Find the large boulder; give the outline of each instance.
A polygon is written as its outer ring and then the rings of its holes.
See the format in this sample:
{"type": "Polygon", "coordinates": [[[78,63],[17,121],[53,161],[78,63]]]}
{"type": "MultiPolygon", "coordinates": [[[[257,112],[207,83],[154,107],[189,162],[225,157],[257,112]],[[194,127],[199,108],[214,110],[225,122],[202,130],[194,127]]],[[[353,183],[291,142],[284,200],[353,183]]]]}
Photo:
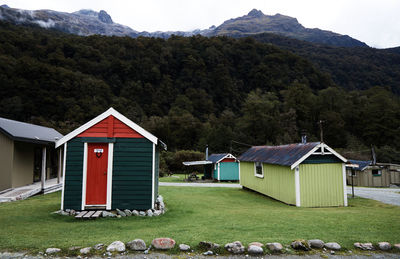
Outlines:
{"type": "Polygon", "coordinates": [[[87,247],[80,249],[80,253],[84,255],[86,255],[90,253],[92,249],[92,247],[87,247]]]}
{"type": "Polygon", "coordinates": [[[319,249],[323,248],[325,243],[321,240],[317,239],[311,239],[313,240],[308,240],[308,243],[309,247],[313,248],[317,248],[319,249]]]}
{"type": "Polygon", "coordinates": [[[153,247],[157,249],[164,250],[172,249],[175,245],[176,244],[175,240],[174,240],[170,238],[157,238],[153,240],[151,244],[152,244],[153,247]]]}
{"type": "Polygon", "coordinates": [[[394,248],[398,251],[400,251],[400,243],[398,244],[394,244],[394,248]]]}
{"type": "Polygon", "coordinates": [[[180,244],[179,247],[180,251],[185,251],[185,252],[190,250],[190,246],[185,244],[180,244]]]}
{"type": "Polygon", "coordinates": [[[119,241],[115,241],[109,245],[106,250],[109,252],[124,252],[126,249],[125,244],[123,242],[119,241]]]}
{"type": "Polygon", "coordinates": [[[62,250],[59,248],[47,248],[45,253],[48,254],[55,254],[60,252],[62,250]]]}
{"type": "Polygon", "coordinates": [[[264,252],[262,247],[255,245],[250,245],[248,248],[248,253],[251,255],[262,255],[263,253],[264,252]]]}
{"type": "Polygon", "coordinates": [[[137,239],[133,240],[127,243],[126,245],[130,250],[137,251],[142,251],[146,250],[147,247],[146,246],[145,242],[141,239],[137,239]]]}
{"type": "Polygon", "coordinates": [[[378,242],[378,248],[383,251],[387,251],[391,249],[391,244],[388,242],[378,242]]]}
{"type": "Polygon", "coordinates": [[[245,249],[245,248],[240,241],[236,241],[232,243],[228,243],[225,245],[225,249],[229,252],[230,252],[234,254],[240,254],[244,253],[245,249]]]}
{"type": "Polygon", "coordinates": [[[139,216],[139,211],[135,210],[132,210],[132,215],[135,216],[139,216]]]}
{"type": "Polygon", "coordinates": [[[132,216],[132,212],[130,210],[126,209],[125,208],[124,212],[126,215],[127,216],[132,216]]]}
{"type": "Polygon", "coordinates": [[[354,247],[362,250],[373,250],[375,249],[373,245],[371,244],[373,243],[362,243],[356,242],[355,244],[354,242],[354,247]]]}
{"type": "Polygon", "coordinates": [[[199,242],[199,245],[198,245],[201,250],[210,250],[214,251],[220,248],[220,245],[218,244],[207,241],[203,241],[199,242]]]}
{"type": "Polygon", "coordinates": [[[274,243],[266,243],[266,246],[270,251],[275,253],[280,252],[284,249],[283,248],[282,244],[281,244],[277,242],[272,242],[274,243]]]}
{"type": "Polygon", "coordinates": [[[331,250],[340,250],[341,248],[341,247],[338,243],[334,242],[328,242],[330,243],[325,243],[324,247],[331,250]]]}
{"type": "Polygon", "coordinates": [[[126,213],[118,209],[116,209],[118,215],[120,215],[122,217],[126,217],[127,216],[126,213]]]}
{"type": "Polygon", "coordinates": [[[310,249],[309,245],[308,247],[308,242],[307,242],[304,240],[296,240],[291,243],[291,247],[296,250],[298,250],[309,251],[310,249]]]}
{"type": "Polygon", "coordinates": [[[261,247],[265,246],[261,243],[259,242],[252,242],[248,244],[249,247],[253,245],[261,247]]]}

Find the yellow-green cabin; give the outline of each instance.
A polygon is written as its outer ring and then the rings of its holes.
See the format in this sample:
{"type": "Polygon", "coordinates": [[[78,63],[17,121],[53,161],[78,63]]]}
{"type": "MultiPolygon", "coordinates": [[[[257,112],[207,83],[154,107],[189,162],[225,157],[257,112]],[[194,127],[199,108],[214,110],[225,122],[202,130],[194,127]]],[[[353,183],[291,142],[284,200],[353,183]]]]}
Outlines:
{"type": "Polygon", "coordinates": [[[238,158],[240,162],[240,184],[244,187],[268,196],[285,203],[299,207],[316,207],[347,206],[346,179],[345,163],[348,161],[324,143],[314,142],[312,143],[305,143],[276,146],[253,146],[238,158]]]}

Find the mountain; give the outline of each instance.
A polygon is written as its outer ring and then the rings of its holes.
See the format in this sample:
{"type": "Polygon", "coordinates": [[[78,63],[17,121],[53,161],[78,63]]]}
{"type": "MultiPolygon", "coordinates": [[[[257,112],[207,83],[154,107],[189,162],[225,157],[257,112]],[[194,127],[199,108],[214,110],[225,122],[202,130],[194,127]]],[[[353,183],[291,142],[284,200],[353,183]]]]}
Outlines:
{"type": "Polygon", "coordinates": [[[343,35],[329,31],[317,29],[312,29],[306,28],[299,23],[296,18],[278,14],[271,16],[263,14],[260,10],[252,9],[247,15],[240,17],[228,20],[216,28],[213,32],[207,35],[243,35],[258,34],[267,32],[281,35],[306,41],[310,42],[335,46],[352,47],[368,47],[365,43],[352,38],[346,35],[343,35]]]}
{"type": "Polygon", "coordinates": [[[213,36],[225,35],[230,36],[242,36],[251,35],[268,32],[277,34],[310,42],[334,46],[355,47],[366,47],[366,44],[348,36],[318,29],[310,29],[306,28],[299,23],[296,18],[278,14],[271,16],[263,14],[261,11],[254,9],[244,16],[228,20],[219,26],[211,26],[209,29],[188,31],[175,31],[139,32],[126,26],[114,23],[109,15],[104,11],[97,12],[90,10],[82,10],[72,13],[58,12],[50,10],[38,10],[34,11],[15,9],[4,5],[0,7],[0,19],[16,24],[35,24],[45,28],[55,29],[64,32],[85,36],[96,34],[111,36],[125,36],[136,37],[140,36],[151,37],[167,38],[173,35],[189,37],[194,35],[213,36]]]}
{"type": "Polygon", "coordinates": [[[125,36],[138,37],[138,32],[126,26],[114,23],[109,15],[103,10],[97,12],[90,10],[82,10],[72,13],[60,12],[49,10],[26,10],[11,8],[5,5],[0,6],[0,19],[14,24],[35,25],[45,28],[58,30],[63,32],[85,36],[96,34],[104,35],[125,36]]]}

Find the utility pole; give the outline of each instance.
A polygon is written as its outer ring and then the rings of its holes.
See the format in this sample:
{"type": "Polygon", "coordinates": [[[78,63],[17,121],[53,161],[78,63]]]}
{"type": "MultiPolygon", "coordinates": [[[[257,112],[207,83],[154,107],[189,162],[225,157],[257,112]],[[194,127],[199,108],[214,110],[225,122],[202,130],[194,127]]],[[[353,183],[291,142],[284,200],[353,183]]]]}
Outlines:
{"type": "Polygon", "coordinates": [[[318,125],[319,123],[320,133],[320,142],[323,143],[323,128],[322,124],[326,121],[319,120],[318,125]]]}

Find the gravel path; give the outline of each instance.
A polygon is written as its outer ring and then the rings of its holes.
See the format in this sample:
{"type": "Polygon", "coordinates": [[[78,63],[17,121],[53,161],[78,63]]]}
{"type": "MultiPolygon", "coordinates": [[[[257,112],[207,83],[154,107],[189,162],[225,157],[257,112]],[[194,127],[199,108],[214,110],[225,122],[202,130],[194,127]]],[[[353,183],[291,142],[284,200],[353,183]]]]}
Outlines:
{"type": "Polygon", "coordinates": [[[164,182],[160,182],[159,185],[162,186],[168,186],[187,187],[219,187],[236,188],[241,188],[241,185],[239,184],[218,183],[182,183],[164,182]]]}
{"type": "MultiPolygon", "coordinates": [[[[354,187],[354,194],[357,196],[364,198],[372,199],[388,204],[400,206],[400,188],[376,188],[358,187],[354,187]]],[[[352,188],[348,186],[347,188],[347,192],[350,196],[352,193],[352,188]]]]}

